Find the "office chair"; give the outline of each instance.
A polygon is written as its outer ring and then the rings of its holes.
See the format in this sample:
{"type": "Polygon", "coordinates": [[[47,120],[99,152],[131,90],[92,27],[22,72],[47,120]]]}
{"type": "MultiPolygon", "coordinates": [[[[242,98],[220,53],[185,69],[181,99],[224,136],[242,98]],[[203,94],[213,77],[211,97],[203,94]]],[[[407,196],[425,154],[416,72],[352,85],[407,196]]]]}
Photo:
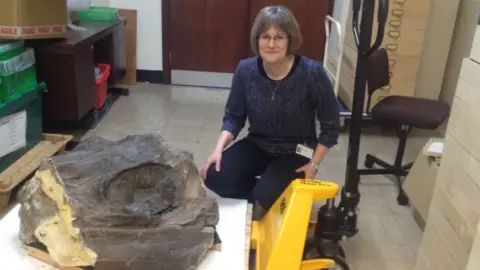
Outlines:
{"type": "Polygon", "coordinates": [[[398,191],[397,201],[399,205],[406,205],[410,202],[402,187],[402,178],[407,175],[414,162],[402,165],[407,140],[412,128],[416,128],[428,130],[434,130],[447,120],[450,110],[449,105],[440,101],[414,97],[392,95],[383,99],[370,109],[371,99],[374,92],[379,89],[386,86],[390,83],[390,75],[388,57],[387,51],[382,48],[373,53],[368,59],[367,80],[367,89],[368,93],[367,106],[367,112],[374,122],[389,124],[394,124],[399,141],[395,158],[394,164],[390,164],[371,154],[367,154],[365,160],[364,166],[368,169],[359,169],[359,175],[394,175],[397,181],[398,191]],[[372,168],[376,165],[382,168],[372,168]]]}

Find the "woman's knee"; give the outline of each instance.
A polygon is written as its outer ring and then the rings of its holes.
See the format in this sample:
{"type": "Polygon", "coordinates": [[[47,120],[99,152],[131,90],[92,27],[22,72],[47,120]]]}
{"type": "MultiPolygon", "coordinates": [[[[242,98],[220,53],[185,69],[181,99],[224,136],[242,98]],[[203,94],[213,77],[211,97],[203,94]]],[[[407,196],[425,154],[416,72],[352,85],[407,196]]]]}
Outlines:
{"type": "Polygon", "coordinates": [[[268,175],[263,175],[258,182],[253,191],[253,196],[256,202],[265,210],[269,210],[271,207],[278,199],[283,193],[288,186],[293,180],[294,178],[285,179],[281,177],[272,177],[268,175]]]}
{"type": "Polygon", "coordinates": [[[206,187],[215,192],[216,192],[216,189],[218,189],[218,184],[221,183],[221,179],[220,172],[217,172],[214,164],[207,169],[205,181],[204,180],[206,187]]]}
{"type": "Polygon", "coordinates": [[[252,195],[252,191],[255,185],[256,179],[251,179],[243,174],[237,172],[231,171],[226,170],[217,172],[215,166],[211,166],[207,171],[205,182],[206,187],[213,192],[222,197],[242,199],[251,199],[252,195]]]}

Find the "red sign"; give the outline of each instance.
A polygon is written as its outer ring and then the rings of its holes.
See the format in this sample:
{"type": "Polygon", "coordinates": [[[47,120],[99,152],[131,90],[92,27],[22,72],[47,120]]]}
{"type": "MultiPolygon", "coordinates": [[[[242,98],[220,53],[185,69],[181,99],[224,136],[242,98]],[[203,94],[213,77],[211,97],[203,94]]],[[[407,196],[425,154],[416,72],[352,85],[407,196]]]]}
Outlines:
{"type": "Polygon", "coordinates": [[[43,35],[55,33],[55,34],[62,33],[66,33],[67,31],[67,26],[65,25],[55,25],[53,26],[47,26],[25,27],[18,27],[0,26],[0,35],[5,36],[18,36],[39,35],[43,35]]]}
{"type": "Polygon", "coordinates": [[[18,35],[18,28],[12,27],[0,27],[0,34],[5,35],[16,35],[14,36],[18,35]]]}

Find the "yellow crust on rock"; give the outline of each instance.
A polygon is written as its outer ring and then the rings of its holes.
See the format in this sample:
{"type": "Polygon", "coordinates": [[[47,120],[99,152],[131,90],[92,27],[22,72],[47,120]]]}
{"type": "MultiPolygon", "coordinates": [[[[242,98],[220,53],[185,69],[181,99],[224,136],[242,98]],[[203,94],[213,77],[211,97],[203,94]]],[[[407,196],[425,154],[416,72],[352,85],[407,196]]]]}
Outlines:
{"type": "Polygon", "coordinates": [[[59,210],[57,215],[47,220],[38,226],[35,231],[35,235],[47,248],[50,256],[60,267],[91,266],[95,265],[97,256],[95,252],[85,246],[80,237],[80,233],[78,228],[73,227],[73,219],[71,207],[65,202],[64,191],[63,187],[56,182],[55,178],[49,170],[36,171],[36,178],[40,181],[42,189],[47,196],[55,202],[59,210]]]}

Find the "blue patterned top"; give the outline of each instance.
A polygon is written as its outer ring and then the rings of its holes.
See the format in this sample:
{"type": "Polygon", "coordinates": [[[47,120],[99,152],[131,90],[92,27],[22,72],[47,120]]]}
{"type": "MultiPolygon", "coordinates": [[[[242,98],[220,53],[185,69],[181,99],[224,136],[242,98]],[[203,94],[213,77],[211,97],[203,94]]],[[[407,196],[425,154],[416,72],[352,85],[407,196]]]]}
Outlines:
{"type": "Polygon", "coordinates": [[[298,144],[304,144],[314,148],[319,143],[329,148],[337,144],[340,127],[339,110],[333,88],[321,63],[317,61],[301,56],[297,56],[290,72],[283,80],[273,81],[267,77],[260,57],[254,57],[242,60],[237,67],[234,74],[231,90],[226,105],[222,129],[231,132],[236,138],[245,125],[247,118],[249,122],[249,133],[247,137],[269,153],[276,155],[294,153],[298,144]],[[317,137],[315,117],[320,121],[320,133],[317,137]]]}

